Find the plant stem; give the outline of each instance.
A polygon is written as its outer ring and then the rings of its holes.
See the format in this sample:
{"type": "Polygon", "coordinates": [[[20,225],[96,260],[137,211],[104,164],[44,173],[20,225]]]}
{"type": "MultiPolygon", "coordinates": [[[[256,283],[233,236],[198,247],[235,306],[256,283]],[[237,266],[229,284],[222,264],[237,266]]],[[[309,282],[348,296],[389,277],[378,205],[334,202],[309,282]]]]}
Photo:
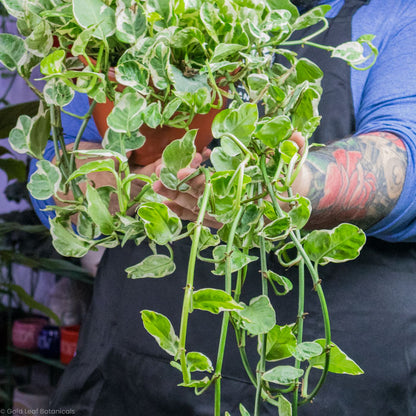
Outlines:
{"type": "Polygon", "coordinates": [[[201,231],[208,204],[209,198],[212,190],[212,186],[207,172],[205,169],[206,184],[202,198],[200,210],[194,230],[194,233],[188,264],[187,278],[183,302],[181,318],[179,342],[179,348],[180,360],[184,383],[187,384],[190,382],[191,378],[186,362],[186,337],[189,314],[192,310],[192,306],[193,288],[195,272],[195,267],[201,231]]]}
{"type": "MultiPolygon", "coordinates": [[[[302,343],[303,337],[303,331],[304,299],[305,289],[304,268],[305,266],[303,258],[298,265],[298,304],[297,327],[297,344],[302,343]]],[[[298,378],[295,382],[296,386],[293,396],[292,405],[292,416],[297,416],[298,401],[299,381],[298,378]]],[[[301,362],[296,358],[295,364],[295,368],[299,369],[301,362]]],[[[296,234],[299,239],[300,236],[298,230],[296,234]]]]}
{"type": "Polygon", "coordinates": [[[75,139],[71,156],[70,165],[70,170],[72,173],[75,169],[75,153],[78,148],[84,132],[91,117],[96,104],[97,103],[94,99],[91,103],[88,111],[84,117],[83,121],[75,139]]]}
{"type": "MultiPolygon", "coordinates": [[[[224,356],[226,339],[228,330],[228,326],[230,315],[229,311],[224,311],[223,317],[221,331],[216,363],[215,372],[217,378],[215,381],[215,416],[220,416],[221,410],[221,374],[224,356]]],[[[232,295],[232,286],[231,263],[231,255],[233,247],[233,243],[237,227],[243,213],[243,209],[241,206],[235,217],[231,227],[226,248],[225,281],[225,290],[228,294],[232,295]]]]}
{"type": "MultiPolygon", "coordinates": [[[[317,271],[312,264],[300,241],[294,231],[290,231],[289,235],[300,255],[301,255],[310,274],[319,299],[324,322],[325,340],[325,349],[326,353],[324,369],[318,382],[315,388],[309,396],[298,405],[301,405],[307,403],[313,399],[321,387],[325,380],[328,371],[331,340],[331,335],[329,315],[325,298],[317,271]]],[[[267,175],[265,155],[263,155],[261,159],[260,167],[275,210],[278,215],[283,215],[283,212],[274,193],[273,187],[267,175]]]]}
{"type": "MultiPolygon", "coordinates": [[[[262,391],[262,376],[265,370],[266,357],[266,352],[267,334],[260,334],[258,338],[258,342],[260,345],[260,358],[257,369],[257,381],[255,401],[255,405],[254,416],[260,416],[261,395],[262,391]]],[[[260,256],[261,270],[262,294],[266,296],[268,295],[267,279],[264,277],[267,271],[266,249],[265,245],[265,241],[264,237],[260,237],[260,256]]]]}

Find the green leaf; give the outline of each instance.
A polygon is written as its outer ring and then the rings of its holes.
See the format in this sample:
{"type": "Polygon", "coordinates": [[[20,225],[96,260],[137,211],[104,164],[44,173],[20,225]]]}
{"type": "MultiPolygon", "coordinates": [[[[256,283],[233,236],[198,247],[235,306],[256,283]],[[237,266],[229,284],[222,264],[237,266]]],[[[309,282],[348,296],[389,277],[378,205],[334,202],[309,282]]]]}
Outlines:
{"type": "Polygon", "coordinates": [[[248,144],[252,134],[254,132],[256,123],[258,119],[258,110],[256,104],[249,103],[245,103],[236,109],[227,109],[222,111],[214,118],[212,126],[212,133],[215,138],[220,138],[229,134],[234,135],[237,139],[241,140],[244,144],[248,144]]]}
{"type": "Polygon", "coordinates": [[[294,348],[292,346],[288,348],[291,350],[292,354],[297,360],[302,361],[309,360],[314,357],[321,355],[323,350],[322,346],[316,342],[302,342],[294,348]]]}
{"type": "Polygon", "coordinates": [[[77,234],[86,239],[95,239],[101,236],[101,232],[98,226],[94,223],[89,215],[85,212],[82,211],[78,213],[76,228],[77,234]]]}
{"type": "MultiPolygon", "coordinates": [[[[354,375],[359,375],[365,372],[335,344],[331,343],[329,366],[328,371],[333,373],[354,375]]],[[[325,363],[325,350],[320,356],[311,358],[309,363],[314,367],[323,370],[325,363]]],[[[319,339],[314,341],[319,344],[324,349],[326,343],[324,339],[319,339]]]]}
{"type": "Polygon", "coordinates": [[[19,37],[12,34],[0,33],[0,61],[5,67],[11,71],[16,70],[19,66],[19,62],[22,58],[26,52],[25,45],[23,39],[19,37]]]}
{"type": "Polygon", "coordinates": [[[118,64],[115,69],[115,73],[116,79],[120,84],[131,87],[138,92],[142,94],[148,94],[150,90],[149,85],[149,72],[139,61],[128,60],[118,64]]]}
{"type": "Polygon", "coordinates": [[[247,235],[252,228],[252,226],[256,225],[262,213],[259,207],[255,203],[246,205],[240,222],[236,229],[236,233],[239,237],[243,237],[247,235]]]}
{"type": "Polygon", "coordinates": [[[48,199],[58,191],[62,177],[59,168],[58,168],[50,162],[46,160],[41,160],[36,163],[37,170],[33,173],[27,186],[28,190],[35,199],[44,200],[48,199]]]}
{"type": "Polygon", "coordinates": [[[110,159],[106,159],[104,160],[97,160],[85,163],[81,166],[68,177],[68,182],[76,178],[95,172],[101,172],[108,171],[116,174],[114,160],[110,159]]]}
{"type": "Polygon", "coordinates": [[[29,153],[38,159],[42,159],[45,148],[47,143],[50,136],[51,125],[49,108],[44,108],[41,101],[39,107],[38,114],[32,118],[28,141],[29,153]]]}
{"type": "Polygon", "coordinates": [[[202,371],[212,372],[213,368],[211,360],[205,355],[201,353],[197,352],[190,352],[186,354],[186,362],[189,372],[202,371]]]}
{"type": "Polygon", "coordinates": [[[299,17],[299,12],[296,6],[292,4],[293,3],[289,0],[267,0],[267,3],[271,9],[272,10],[283,10],[283,9],[287,10],[291,13],[293,21],[299,17]]]}
{"type": "Polygon", "coordinates": [[[93,36],[102,40],[114,34],[116,30],[115,15],[115,11],[100,0],[72,0],[74,17],[78,24],[85,29],[87,29],[91,26],[96,26],[93,36]]]}
{"type": "Polygon", "coordinates": [[[238,315],[243,318],[241,326],[253,335],[265,334],[272,330],[276,324],[276,317],[274,308],[272,306],[268,297],[264,295],[261,295],[250,300],[250,304],[244,307],[244,309],[238,312],[238,315]]]}
{"type": "Polygon", "coordinates": [[[299,148],[296,143],[291,140],[283,140],[279,145],[279,152],[284,162],[288,164],[291,163],[292,159],[295,158],[295,160],[299,159],[300,157],[299,152],[298,154],[299,148]]]}
{"type": "Polygon", "coordinates": [[[196,93],[199,89],[204,88],[211,92],[211,88],[208,83],[207,74],[197,74],[192,77],[188,77],[184,76],[182,71],[174,66],[170,66],[170,70],[172,81],[175,87],[176,91],[181,92],[185,92],[196,93]]]}
{"type": "Polygon", "coordinates": [[[316,7],[301,15],[297,18],[294,24],[295,30],[300,30],[310,26],[312,26],[318,23],[324,19],[327,12],[332,9],[330,5],[322,5],[316,7]]]}
{"type": "Polygon", "coordinates": [[[106,235],[110,235],[114,230],[114,221],[112,215],[110,214],[108,205],[104,202],[97,190],[88,183],[87,188],[86,195],[88,204],[87,209],[88,214],[91,218],[99,227],[102,233],[106,235]]]}
{"type": "Polygon", "coordinates": [[[167,206],[163,204],[155,202],[149,202],[142,205],[138,210],[138,214],[144,222],[145,230],[148,237],[160,245],[164,245],[172,241],[180,233],[182,225],[180,219],[173,212],[169,210],[167,206]]]}
{"type": "Polygon", "coordinates": [[[46,102],[51,105],[56,105],[60,107],[63,107],[67,105],[71,102],[75,95],[75,91],[71,88],[63,81],[60,79],[55,78],[48,81],[45,85],[43,90],[46,102]]]}
{"type": "Polygon", "coordinates": [[[181,104],[181,101],[178,97],[167,103],[163,110],[162,117],[163,115],[163,123],[166,123],[175,113],[181,104]]]}
{"type": "Polygon", "coordinates": [[[291,229],[291,221],[289,216],[283,216],[285,217],[278,218],[273,221],[264,227],[260,234],[265,238],[271,241],[278,241],[286,238],[289,233],[291,229]]]}
{"type": "MultiPolygon", "coordinates": [[[[231,273],[232,273],[241,269],[249,263],[258,259],[258,257],[249,255],[244,253],[236,248],[234,248],[232,252],[230,257],[231,261],[231,273]]],[[[222,262],[217,264],[215,270],[211,272],[216,275],[224,275],[226,267],[225,263],[226,245],[221,245],[214,248],[213,253],[214,259],[218,261],[223,260],[222,262]]]]}
{"type": "Polygon", "coordinates": [[[268,121],[264,124],[261,127],[256,133],[256,137],[260,139],[265,145],[273,149],[277,148],[280,142],[290,137],[293,131],[293,129],[290,118],[284,115],[279,115],[268,121]]]}
{"type": "MultiPolygon", "coordinates": [[[[188,383],[183,382],[177,385],[179,386],[192,388],[196,388],[201,389],[210,385],[211,383],[211,381],[209,377],[204,377],[203,379],[199,380],[192,380],[188,383]]],[[[177,368],[181,371],[181,370],[179,363],[177,368]]],[[[172,361],[171,364],[172,366],[172,361]]]]}
{"type": "Polygon", "coordinates": [[[188,48],[191,44],[195,43],[203,45],[205,41],[204,35],[198,28],[194,27],[186,27],[175,32],[172,38],[171,44],[173,48],[188,48]]]}
{"type": "Polygon", "coordinates": [[[298,369],[292,366],[286,365],[278,366],[270,370],[265,372],[262,377],[264,381],[285,385],[289,385],[294,382],[303,375],[304,371],[302,369],[298,369]]]}
{"type": "Polygon", "coordinates": [[[323,77],[323,73],[321,69],[313,62],[306,58],[302,58],[297,61],[296,66],[296,71],[297,79],[298,83],[302,83],[304,81],[315,82],[313,81],[319,80],[323,77]]]}
{"type": "Polygon", "coordinates": [[[53,44],[53,38],[50,25],[46,21],[42,20],[35,27],[33,31],[25,40],[25,45],[26,49],[34,55],[39,57],[43,57],[47,56],[52,48],[53,44]]]}
{"type": "Polygon", "coordinates": [[[126,163],[128,160],[125,154],[121,154],[116,152],[109,149],[104,149],[99,148],[95,149],[91,149],[81,150],[79,149],[74,152],[78,155],[86,156],[86,158],[91,158],[95,157],[100,158],[104,158],[101,160],[103,167],[107,164],[109,167],[113,166],[114,171],[114,166],[110,159],[114,159],[117,160],[121,163],[126,163]]]}
{"type": "Polygon", "coordinates": [[[143,119],[147,126],[151,127],[151,128],[155,129],[162,124],[161,101],[151,103],[144,111],[143,119]]]}
{"type": "MultiPolygon", "coordinates": [[[[147,2],[148,12],[155,12],[163,21],[163,26],[168,27],[171,23],[171,19],[175,17],[172,13],[172,1],[168,0],[148,0],[147,2]]],[[[173,25],[176,23],[172,23],[173,25]]]]}
{"type": "Polygon", "coordinates": [[[249,88],[250,98],[255,99],[261,92],[263,90],[269,85],[269,79],[267,75],[265,74],[249,74],[247,77],[247,84],[249,88]]]}
{"type": "MultiPolygon", "coordinates": [[[[210,229],[206,226],[202,226],[201,228],[200,235],[198,243],[198,251],[201,251],[209,247],[217,246],[220,242],[220,237],[216,234],[212,234],[210,229]]],[[[187,226],[187,230],[190,231],[195,227],[195,223],[189,223],[187,226]]],[[[194,232],[190,236],[191,240],[193,240],[194,236],[194,232]]]]}
{"type": "Polygon", "coordinates": [[[212,151],[210,158],[212,164],[216,171],[236,170],[241,162],[240,158],[236,157],[231,157],[226,153],[222,147],[215,147],[212,151]]]}
{"type": "Polygon", "coordinates": [[[222,43],[218,45],[217,45],[215,49],[212,57],[211,59],[211,63],[220,62],[224,60],[230,56],[236,54],[243,49],[245,49],[245,45],[236,44],[222,43]]]}
{"type": "Polygon", "coordinates": [[[332,52],[330,57],[339,58],[348,62],[352,64],[357,65],[365,62],[368,58],[364,56],[364,50],[363,46],[359,42],[355,42],[351,41],[352,42],[347,42],[337,46],[332,52]]]}
{"type": "Polygon", "coordinates": [[[96,27],[92,26],[88,29],[86,29],[81,32],[77,37],[73,43],[71,50],[71,54],[74,56],[77,56],[86,54],[86,50],[96,28],[96,27]]]}
{"type": "Polygon", "coordinates": [[[144,326],[148,333],[154,337],[161,348],[174,357],[177,354],[179,345],[179,339],[176,334],[171,323],[168,318],[163,315],[159,313],[148,310],[142,310],[141,315],[144,326]]]}
{"type": "Polygon", "coordinates": [[[102,144],[103,148],[120,154],[121,155],[125,155],[125,152],[132,150],[136,150],[143,146],[145,141],[145,137],[141,134],[139,130],[133,132],[130,136],[125,133],[114,132],[110,127],[106,132],[102,144]]]}
{"type": "Polygon", "coordinates": [[[146,100],[138,94],[130,92],[121,95],[121,99],[116,104],[107,119],[108,125],[110,128],[117,132],[126,133],[130,134],[138,129],[143,124],[143,112],[146,107],[146,100]]]}
{"type": "Polygon", "coordinates": [[[26,2],[25,2],[21,0],[2,0],[2,4],[5,8],[9,14],[19,19],[24,18],[27,11],[26,6],[26,2]]]}
{"type": "Polygon", "coordinates": [[[152,82],[156,88],[162,90],[166,89],[169,84],[167,69],[168,64],[169,60],[169,50],[164,43],[158,43],[152,50],[150,54],[149,61],[149,69],[151,74],[152,82]]]}
{"type": "Polygon", "coordinates": [[[292,405],[290,401],[286,399],[283,395],[279,395],[278,400],[278,406],[279,416],[292,416],[292,405]]]}
{"type": "Polygon", "coordinates": [[[178,171],[190,165],[195,155],[196,149],[194,142],[197,134],[197,130],[190,130],[180,139],[172,141],[164,150],[162,155],[163,165],[160,174],[160,179],[165,186],[170,189],[176,189],[179,182],[177,175],[178,171]]]}
{"type": "Polygon", "coordinates": [[[341,224],[332,230],[314,230],[305,237],[303,244],[305,250],[311,260],[319,264],[324,265],[330,262],[339,263],[354,259],[358,256],[366,240],[365,233],[360,229],[354,225],[350,224],[341,224]]]}
{"type": "Polygon", "coordinates": [[[292,207],[288,214],[291,220],[292,226],[293,226],[300,230],[305,226],[308,221],[311,214],[312,207],[311,206],[310,200],[304,197],[299,197],[295,200],[296,206],[292,207]]]}
{"type": "Polygon", "coordinates": [[[215,26],[218,19],[217,11],[211,3],[203,1],[201,5],[200,10],[200,16],[202,21],[205,26],[205,28],[209,35],[216,42],[214,43],[219,43],[217,32],[215,26]]]}
{"type": "Polygon", "coordinates": [[[124,2],[119,2],[117,7],[115,16],[116,20],[116,35],[119,40],[123,42],[131,44],[135,44],[140,36],[144,34],[146,30],[146,19],[143,8],[138,5],[135,6],[135,8],[127,7],[124,2]]]}
{"type": "Polygon", "coordinates": [[[244,406],[240,403],[239,406],[239,408],[241,416],[250,416],[250,414],[244,406]]]}
{"type": "Polygon", "coordinates": [[[127,277],[132,279],[147,278],[161,278],[171,274],[175,271],[176,266],[171,257],[163,255],[150,255],[143,260],[139,263],[126,269],[127,277]]]}
{"type": "Polygon", "coordinates": [[[276,361],[290,357],[292,348],[295,348],[297,344],[296,338],[292,331],[292,329],[289,325],[284,326],[280,326],[276,325],[267,335],[266,354],[266,361],[276,361]]]}
{"type": "Polygon", "coordinates": [[[91,248],[92,244],[86,240],[76,235],[72,230],[71,225],[65,227],[59,222],[55,219],[49,221],[50,223],[50,228],[54,247],[57,251],[57,252],[66,257],[82,257],[86,255],[91,248]]]}
{"type": "Polygon", "coordinates": [[[64,69],[64,64],[66,53],[65,51],[60,49],[61,50],[56,50],[43,58],[40,64],[40,72],[44,75],[50,75],[62,73],[64,69]]]}
{"type": "Polygon", "coordinates": [[[193,302],[192,304],[194,309],[204,310],[210,312],[214,314],[224,311],[232,311],[241,310],[244,308],[236,302],[229,294],[222,290],[216,289],[201,289],[193,293],[193,302]]]}
{"type": "Polygon", "coordinates": [[[270,281],[274,283],[276,283],[284,289],[281,292],[276,289],[274,285],[272,285],[275,294],[279,296],[285,295],[290,291],[293,289],[293,285],[291,281],[289,279],[270,270],[269,269],[266,273],[266,278],[270,281]]]}

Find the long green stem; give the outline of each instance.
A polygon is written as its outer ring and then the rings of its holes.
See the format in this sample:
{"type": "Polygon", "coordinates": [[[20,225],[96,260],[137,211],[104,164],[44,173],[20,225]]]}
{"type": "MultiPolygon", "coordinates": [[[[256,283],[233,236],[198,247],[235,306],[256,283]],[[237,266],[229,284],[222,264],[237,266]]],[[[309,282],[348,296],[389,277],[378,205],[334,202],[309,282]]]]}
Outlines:
{"type": "Polygon", "coordinates": [[[195,272],[195,267],[198,250],[200,236],[204,218],[207,210],[210,194],[212,190],[212,186],[209,180],[209,176],[206,172],[207,181],[201,203],[200,210],[194,230],[194,234],[188,263],[187,279],[183,301],[180,329],[179,342],[179,346],[180,362],[183,375],[183,380],[186,385],[190,382],[190,374],[186,362],[186,342],[187,328],[189,315],[192,310],[192,306],[193,288],[195,272]]]}
{"type": "MultiPolygon", "coordinates": [[[[228,311],[224,311],[223,317],[221,331],[216,363],[215,372],[216,377],[215,384],[215,416],[220,416],[221,412],[221,374],[224,356],[226,340],[230,315],[228,311]]],[[[231,226],[226,249],[225,278],[225,290],[228,294],[232,295],[232,284],[231,261],[231,257],[236,230],[243,213],[243,209],[241,206],[231,226]]]]}
{"type": "MultiPolygon", "coordinates": [[[[298,304],[297,327],[297,344],[302,343],[303,339],[304,300],[305,290],[304,268],[305,266],[303,258],[299,263],[298,268],[298,304]]],[[[297,385],[293,395],[292,406],[292,416],[297,416],[299,386],[297,385]]],[[[301,362],[296,358],[295,364],[295,368],[300,368],[301,362]]],[[[297,238],[299,238],[299,231],[296,231],[297,238]]],[[[298,380],[295,381],[298,383],[298,380]]]]}
{"type": "MultiPolygon", "coordinates": [[[[257,381],[255,401],[255,405],[254,416],[260,416],[260,410],[262,390],[262,376],[265,370],[266,358],[266,348],[267,338],[266,334],[260,334],[258,340],[260,347],[260,357],[257,370],[257,381]]],[[[268,295],[268,288],[267,281],[264,277],[267,271],[266,249],[264,237],[260,237],[260,258],[261,270],[262,294],[266,296],[268,295]]]]}
{"type": "MultiPolygon", "coordinates": [[[[309,396],[299,404],[301,405],[313,399],[323,384],[327,375],[329,364],[329,354],[331,342],[331,335],[329,315],[325,297],[322,289],[320,280],[317,272],[294,231],[290,231],[289,236],[303,259],[310,274],[319,299],[324,322],[325,340],[325,348],[326,352],[324,369],[318,382],[315,388],[309,396]]],[[[265,157],[263,156],[261,160],[260,167],[275,210],[278,215],[283,215],[283,212],[274,193],[273,187],[267,175],[265,157]]]]}
{"type": "Polygon", "coordinates": [[[82,123],[75,139],[73,147],[73,151],[71,155],[70,164],[70,170],[71,172],[75,170],[75,153],[78,148],[83,135],[89,121],[91,117],[96,104],[95,100],[94,99],[91,103],[88,111],[84,117],[85,117],[82,123]]]}

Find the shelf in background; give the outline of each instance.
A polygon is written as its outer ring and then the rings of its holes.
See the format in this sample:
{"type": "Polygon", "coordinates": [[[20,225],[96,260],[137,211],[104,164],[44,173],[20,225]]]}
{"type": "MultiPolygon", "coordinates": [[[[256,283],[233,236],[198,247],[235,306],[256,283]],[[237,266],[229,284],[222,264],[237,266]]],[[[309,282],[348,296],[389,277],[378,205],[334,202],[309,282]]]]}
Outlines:
{"type": "Polygon", "coordinates": [[[9,345],[8,349],[10,352],[18,354],[32,359],[36,361],[41,362],[50,366],[63,370],[66,368],[66,365],[60,362],[59,360],[46,358],[39,354],[35,352],[32,352],[20,349],[10,346],[9,345]]]}

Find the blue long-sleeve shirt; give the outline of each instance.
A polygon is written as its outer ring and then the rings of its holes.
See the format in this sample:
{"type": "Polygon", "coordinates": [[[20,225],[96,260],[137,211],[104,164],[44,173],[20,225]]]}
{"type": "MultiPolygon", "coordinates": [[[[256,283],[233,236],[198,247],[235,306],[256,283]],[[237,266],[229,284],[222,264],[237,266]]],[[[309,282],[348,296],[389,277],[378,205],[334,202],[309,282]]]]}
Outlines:
{"type": "MultiPolygon", "coordinates": [[[[367,235],[393,242],[407,241],[416,243],[416,78],[415,74],[416,66],[416,3],[412,0],[371,0],[369,4],[363,5],[355,14],[352,21],[352,41],[364,34],[375,34],[373,43],[379,48],[379,56],[375,65],[368,71],[351,70],[351,85],[356,122],[356,134],[360,134],[378,131],[390,132],[401,138],[406,147],[408,158],[406,177],[402,193],[395,207],[387,216],[367,231],[367,235]]],[[[86,96],[79,95],[67,106],[67,110],[79,114],[85,114],[89,108],[86,96]]],[[[63,115],[64,128],[69,141],[75,137],[81,122],[82,121],[63,115]]],[[[45,206],[53,204],[53,200],[39,201],[33,199],[33,205],[43,223],[48,225],[48,218],[53,213],[41,211],[45,206]]],[[[92,119],[83,136],[89,141],[100,142],[101,138],[92,119]]],[[[323,4],[329,4],[333,7],[326,17],[335,17],[344,4],[344,0],[325,0],[323,4]]],[[[46,149],[45,158],[53,159],[53,147],[50,143],[46,149]]],[[[35,169],[33,162],[31,172],[35,169]]]]}

